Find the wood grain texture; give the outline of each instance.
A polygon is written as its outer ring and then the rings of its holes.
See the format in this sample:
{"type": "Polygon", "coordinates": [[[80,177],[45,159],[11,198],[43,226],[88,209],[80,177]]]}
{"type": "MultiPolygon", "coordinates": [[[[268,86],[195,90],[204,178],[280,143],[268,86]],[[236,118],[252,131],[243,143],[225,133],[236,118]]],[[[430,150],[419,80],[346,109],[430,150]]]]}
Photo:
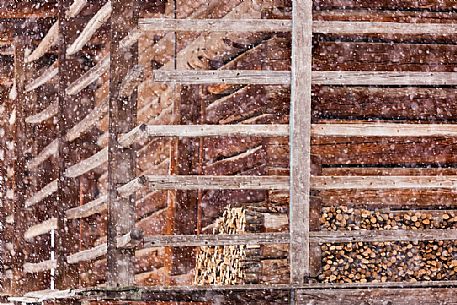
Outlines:
{"type": "Polygon", "coordinates": [[[456,33],[457,27],[455,24],[451,24],[437,23],[433,24],[427,23],[412,23],[390,22],[361,22],[339,21],[313,21],[313,32],[318,33],[349,34],[424,34],[445,35],[456,33]]]}
{"type": "Polygon", "coordinates": [[[310,168],[311,108],[312,57],[312,2],[294,0],[292,4],[292,22],[293,26],[292,35],[292,73],[290,119],[290,208],[289,212],[290,226],[290,284],[295,285],[302,285],[310,272],[309,245],[309,214],[310,208],[309,204],[310,180],[310,168]]]}

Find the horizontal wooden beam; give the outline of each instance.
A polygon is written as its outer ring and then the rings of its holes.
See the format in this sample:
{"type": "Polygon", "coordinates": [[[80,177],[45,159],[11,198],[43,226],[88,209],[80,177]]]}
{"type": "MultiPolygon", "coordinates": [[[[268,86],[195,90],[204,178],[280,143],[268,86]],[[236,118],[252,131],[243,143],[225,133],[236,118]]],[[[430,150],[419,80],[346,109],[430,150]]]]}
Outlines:
{"type": "Polygon", "coordinates": [[[36,114],[28,116],[26,119],[26,123],[33,124],[39,124],[51,118],[56,115],[57,115],[58,111],[58,105],[57,101],[53,101],[50,105],[40,112],[36,114]]]}
{"type": "Polygon", "coordinates": [[[269,84],[286,85],[290,84],[291,73],[288,71],[276,71],[266,70],[262,71],[254,70],[207,70],[203,71],[193,70],[155,70],[153,73],[153,80],[157,82],[173,82],[187,84],[211,84],[215,83],[238,84],[269,84]]]}
{"type": "Polygon", "coordinates": [[[107,209],[107,196],[103,195],[94,200],[91,201],[83,205],[67,210],[65,213],[67,219],[76,219],[88,217],[97,213],[101,213],[103,211],[107,209]]]}
{"type": "Polygon", "coordinates": [[[81,262],[93,260],[106,254],[107,252],[107,244],[105,243],[100,245],[99,245],[92,248],[75,253],[68,256],[67,257],[67,262],[70,264],[80,263],[81,262]]]}
{"type": "Polygon", "coordinates": [[[127,147],[136,142],[152,137],[212,137],[231,136],[276,137],[280,136],[289,137],[289,125],[274,125],[142,125],[138,126],[128,133],[121,136],[118,142],[125,147],[127,147]]]}
{"type": "Polygon", "coordinates": [[[64,173],[66,177],[72,178],[80,176],[100,166],[108,161],[108,149],[104,148],[90,157],[81,161],[78,163],[66,169],[64,173]]]}
{"type": "Polygon", "coordinates": [[[422,230],[364,230],[342,231],[320,231],[310,232],[310,238],[317,243],[336,243],[359,242],[376,242],[399,241],[428,241],[457,240],[457,229],[426,229],[422,230]]]}
{"type": "Polygon", "coordinates": [[[240,19],[236,20],[224,19],[175,19],[153,18],[144,18],[139,20],[139,26],[142,31],[167,31],[176,32],[181,31],[188,32],[192,31],[219,32],[291,32],[292,23],[291,20],[269,19],[240,19]]]}
{"type": "Polygon", "coordinates": [[[79,122],[68,131],[64,139],[69,142],[73,141],[78,138],[92,127],[104,116],[108,113],[108,97],[97,106],[86,116],[79,122]]]}
{"type": "Polygon", "coordinates": [[[185,246],[194,247],[206,246],[243,245],[254,245],[277,244],[285,244],[289,243],[289,233],[267,233],[269,234],[260,233],[258,234],[250,234],[230,235],[226,234],[222,235],[171,235],[167,236],[163,235],[144,237],[144,248],[155,247],[162,247],[166,246],[177,247],[187,247],[185,246]]]}
{"type": "Polygon", "coordinates": [[[127,197],[145,186],[151,189],[158,190],[197,190],[201,189],[208,190],[226,190],[230,189],[245,190],[287,190],[289,187],[289,176],[200,176],[182,176],[175,175],[163,176],[143,175],[118,188],[117,190],[121,197],[127,197]]]}
{"type": "Polygon", "coordinates": [[[57,228],[57,218],[50,218],[38,224],[34,225],[27,229],[25,233],[24,232],[24,237],[26,240],[30,240],[40,235],[46,234],[50,232],[54,229],[55,231],[57,228]]]}
{"type": "Polygon", "coordinates": [[[82,291],[81,289],[65,289],[67,290],[45,289],[47,290],[31,291],[26,293],[22,296],[9,297],[8,300],[13,302],[36,303],[41,303],[47,300],[68,299],[73,298],[78,293],[82,291]]]}
{"type": "Polygon", "coordinates": [[[30,207],[56,192],[57,192],[58,188],[58,180],[56,179],[45,186],[40,190],[34,194],[30,197],[26,199],[25,204],[26,208],[30,207]]]}
{"type": "Polygon", "coordinates": [[[26,263],[23,265],[23,269],[25,273],[38,273],[50,270],[57,267],[57,261],[55,260],[48,260],[37,263],[26,263]]]}
{"type": "Polygon", "coordinates": [[[366,123],[362,124],[316,124],[312,125],[312,136],[356,137],[426,137],[453,137],[457,136],[457,124],[409,124],[387,123],[366,123]]]}
{"type": "Polygon", "coordinates": [[[72,44],[68,47],[66,51],[66,55],[69,56],[73,55],[82,49],[84,46],[91,38],[101,26],[107,22],[111,15],[112,9],[111,1],[108,0],[106,4],[95,14],[87,24],[80,34],[72,44]]]}
{"type": "Polygon", "coordinates": [[[51,80],[56,76],[58,75],[59,67],[58,61],[55,61],[51,66],[44,70],[42,74],[31,82],[25,88],[26,92],[29,92],[45,84],[51,80]]]}
{"type": "Polygon", "coordinates": [[[311,176],[311,188],[317,190],[348,189],[374,189],[378,190],[383,189],[455,189],[457,186],[457,176],[311,176]]]}
{"type": "Polygon", "coordinates": [[[457,25],[454,23],[427,23],[383,22],[364,22],[342,21],[313,21],[313,32],[317,33],[332,34],[403,34],[424,35],[428,34],[435,35],[449,35],[457,33],[457,25]]]}
{"type": "Polygon", "coordinates": [[[45,147],[43,149],[41,152],[27,163],[27,168],[32,170],[35,169],[42,163],[50,157],[53,156],[57,156],[58,154],[58,140],[56,139],[53,141],[45,147]]]}
{"type": "Polygon", "coordinates": [[[320,85],[364,85],[368,86],[375,85],[396,86],[400,85],[411,86],[434,86],[457,85],[457,72],[403,72],[381,71],[314,71],[312,75],[312,83],[320,85]]]}

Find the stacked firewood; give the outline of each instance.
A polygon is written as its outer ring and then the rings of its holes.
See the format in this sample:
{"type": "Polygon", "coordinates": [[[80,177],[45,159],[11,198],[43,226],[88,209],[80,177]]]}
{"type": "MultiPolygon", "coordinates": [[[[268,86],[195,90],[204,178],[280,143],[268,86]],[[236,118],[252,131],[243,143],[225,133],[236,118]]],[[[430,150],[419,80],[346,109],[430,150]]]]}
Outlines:
{"type": "MultiPolygon", "coordinates": [[[[415,241],[413,242],[375,242],[329,243],[321,244],[322,269],[319,278],[322,282],[344,283],[387,282],[407,282],[438,280],[457,280],[457,241],[415,241]]],[[[322,212],[320,221],[322,230],[393,230],[444,229],[457,227],[457,212],[399,211],[354,209],[345,207],[325,207],[322,212]]]]}
{"type": "MultiPolygon", "coordinates": [[[[212,246],[202,247],[198,250],[196,261],[194,284],[199,285],[222,285],[255,284],[272,281],[281,283],[287,281],[288,277],[287,270],[287,249],[283,245],[271,246],[249,245],[242,245],[238,246],[212,246]]],[[[264,212],[271,212],[271,209],[256,207],[228,207],[223,211],[223,216],[216,221],[213,230],[213,234],[231,234],[260,233],[270,229],[267,227],[270,223],[265,220],[269,214],[264,212]]],[[[284,214],[279,214],[278,218],[281,219],[284,214]]],[[[287,225],[287,216],[284,224],[287,225]]]]}

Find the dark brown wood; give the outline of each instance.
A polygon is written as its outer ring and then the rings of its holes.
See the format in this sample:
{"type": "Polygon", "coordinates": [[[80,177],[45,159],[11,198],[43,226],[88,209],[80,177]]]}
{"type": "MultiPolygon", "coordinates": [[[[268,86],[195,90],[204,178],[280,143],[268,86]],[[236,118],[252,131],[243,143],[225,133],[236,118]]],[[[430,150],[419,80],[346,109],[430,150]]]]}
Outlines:
{"type": "Polygon", "coordinates": [[[109,115],[108,177],[108,252],[107,256],[108,270],[107,285],[116,286],[125,286],[134,284],[133,249],[117,249],[117,238],[131,231],[135,224],[135,201],[133,195],[126,198],[119,197],[116,190],[118,186],[127,182],[134,178],[136,173],[135,164],[135,152],[134,148],[126,149],[119,148],[118,136],[129,131],[135,127],[136,123],[137,95],[136,89],[130,97],[120,97],[120,85],[129,72],[138,62],[138,47],[137,43],[126,49],[120,48],[120,42],[138,24],[138,4],[136,0],[123,1],[115,0],[112,3],[110,47],[110,92],[109,115]]]}

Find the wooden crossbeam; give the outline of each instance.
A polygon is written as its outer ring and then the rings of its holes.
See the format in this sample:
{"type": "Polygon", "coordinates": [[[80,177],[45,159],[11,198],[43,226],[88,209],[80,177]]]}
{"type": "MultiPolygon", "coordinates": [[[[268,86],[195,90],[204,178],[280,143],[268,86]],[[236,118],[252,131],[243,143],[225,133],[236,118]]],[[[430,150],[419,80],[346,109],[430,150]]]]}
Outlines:
{"type": "Polygon", "coordinates": [[[70,129],[65,136],[65,140],[70,142],[75,140],[92,127],[104,116],[108,113],[108,97],[97,106],[83,119],[70,129]]]}
{"type": "Polygon", "coordinates": [[[39,191],[35,193],[32,197],[27,198],[25,202],[25,206],[26,208],[30,207],[56,192],[57,192],[58,188],[58,180],[56,179],[45,186],[39,191]]]}
{"type": "Polygon", "coordinates": [[[79,78],[68,86],[66,89],[66,95],[73,95],[77,94],[92,83],[98,79],[109,69],[110,61],[110,57],[111,56],[107,55],[100,60],[95,67],[92,68],[79,78]]]}
{"type": "Polygon", "coordinates": [[[67,219],[76,219],[88,217],[94,214],[99,213],[107,209],[107,196],[103,195],[94,200],[91,201],[83,205],[73,208],[70,209],[66,211],[65,215],[67,219]]]}
{"type": "Polygon", "coordinates": [[[42,163],[49,158],[49,157],[58,155],[58,140],[56,139],[49,144],[36,156],[27,163],[27,168],[30,169],[35,169],[42,163]]]}
{"type": "Polygon", "coordinates": [[[457,25],[454,23],[427,23],[383,22],[363,22],[341,21],[313,21],[313,32],[318,33],[347,34],[404,34],[423,35],[427,34],[438,35],[449,35],[457,33],[457,25]]]}
{"type": "Polygon", "coordinates": [[[438,188],[451,189],[455,189],[457,186],[457,176],[311,176],[311,188],[317,190],[348,189],[374,189],[378,190],[383,189],[434,189],[438,188]]]}
{"type": "Polygon", "coordinates": [[[185,246],[194,247],[206,246],[249,245],[282,244],[289,243],[289,233],[273,233],[261,234],[222,235],[171,235],[167,236],[163,235],[144,237],[144,248],[155,247],[163,247],[167,246],[176,247],[187,247],[185,246]]]}
{"type": "Polygon", "coordinates": [[[23,269],[24,268],[24,273],[39,273],[41,272],[50,270],[57,267],[57,261],[55,260],[47,260],[37,263],[24,263],[23,269]]]}
{"type": "Polygon", "coordinates": [[[388,123],[364,123],[360,124],[316,124],[312,126],[312,136],[356,137],[426,137],[453,137],[457,136],[457,124],[410,124],[388,123]]]}
{"type": "Polygon", "coordinates": [[[92,248],[75,253],[67,256],[67,262],[70,264],[81,263],[79,262],[89,261],[95,259],[104,255],[107,253],[107,247],[106,243],[99,245],[92,248]]]}
{"type": "Polygon", "coordinates": [[[24,237],[25,239],[30,240],[38,236],[49,233],[52,229],[56,230],[57,228],[57,218],[51,218],[32,226],[25,232],[24,237]]]}
{"type": "Polygon", "coordinates": [[[25,91],[28,92],[38,88],[51,80],[56,76],[57,76],[59,69],[58,65],[59,67],[58,61],[55,61],[51,66],[44,70],[42,74],[31,82],[25,87],[25,91]]]}
{"type": "Polygon", "coordinates": [[[84,46],[91,38],[102,25],[107,22],[111,15],[112,9],[111,1],[109,0],[91,19],[81,33],[72,44],[68,47],[66,51],[66,55],[69,56],[73,55],[82,49],[84,46]]]}
{"type": "Polygon", "coordinates": [[[108,150],[109,149],[105,148],[88,158],[83,160],[80,162],[66,169],[64,173],[66,177],[72,178],[80,176],[100,166],[108,161],[108,150]]]}
{"type": "Polygon", "coordinates": [[[153,18],[144,18],[139,20],[139,26],[142,31],[171,31],[175,32],[182,31],[187,32],[194,31],[217,32],[291,32],[292,24],[291,20],[267,19],[241,19],[237,20],[223,19],[175,19],[153,18]]]}
{"type": "Polygon", "coordinates": [[[324,231],[310,232],[310,238],[317,243],[335,243],[358,242],[376,242],[399,241],[430,241],[453,240],[457,240],[457,229],[424,229],[422,230],[365,230],[343,231],[324,231]]]}
{"type": "Polygon", "coordinates": [[[36,114],[28,116],[26,119],[26,123],[31,124],[39,124],[49,119],[54,116],[58,113],[58,103],[57,101],[53,101],[50,105],[40,112],[36,114]]]}
{"type": "Polygon", "coordinates": [[[204,71],[192,70],[155,70],[153,73],[153,80],[157,82],[174,82],[186,84],[210,84],[214,83],[237,84],[269,84],[286,85],[290,84],[290,80],[291,76],[289,71],[273,71],[267,70],[263,71],[253,70],[208,70],[204,71]]]}
{"type": "Polygon", "coordinates": [[[232,136],[245,136],[266,137],[289,136],[289,126],[276,124],[277,125],[143,125],[138,126],[128,133],[121,136],[119,140],[120,144],[126,147],[143,139],[147,139],[149,137],[209,137],[232,136]]]}
{"type": "Polygon", "coordinates": [[[172,190],[176,189],[183,190],[197,190],[201,189],[210,190],[240,189],[245,190],[287,190],[289,187],[289,176],[201,176],[197,176],[173,175],[165,176],[143,175],[118,188],[117,190],[121,197],[126,197],[146,186],[151,189],[160,190],[172,190]]]}

